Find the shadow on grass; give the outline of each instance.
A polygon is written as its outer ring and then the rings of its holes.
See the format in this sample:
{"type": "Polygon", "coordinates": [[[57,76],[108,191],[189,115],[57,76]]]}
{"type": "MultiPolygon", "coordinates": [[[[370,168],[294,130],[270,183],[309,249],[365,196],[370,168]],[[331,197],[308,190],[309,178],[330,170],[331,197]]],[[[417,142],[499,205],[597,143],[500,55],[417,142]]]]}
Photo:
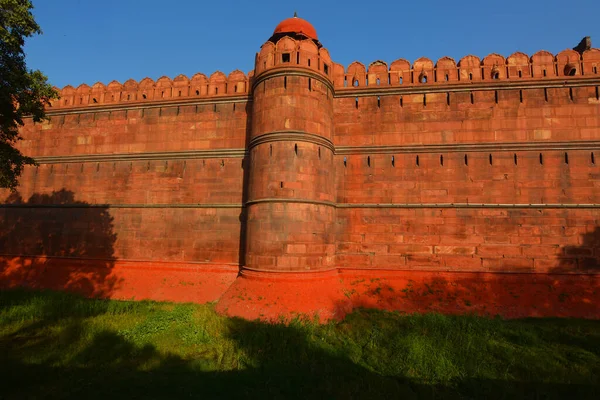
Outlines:
{"type": "Polygon", "coordinates": [[[5,326],[0,337],[0,399],[53,398],[320,398],[365,399],[457,398],[526,399],[596,398],[600,365],[592,366],[587,371],[563,367],[570,362],[577,365],[600,359],[600,323],[596,321],[568,320],[535,320],[505,321],[472,317],[410,316],[372,310],[360,310],[348,316],[344,321],[327,325],[293,322],[288,325],[271,324],[219,317],[206,308],[208,317],[198,320],[179,317],[202,306],[174,306],[145,302],[121,302],[83,299],[62,293],[13,291],[0,293],[1,321],[5,326]],[[186,346],[186,352],[157,350],[162,338],[153,335],[174,328],[194,336],[192,341],[183,340],[181,335],[171,335],[171,349],[186,346]],[[126,316],[137,321],[128,329],[109,327],[110,323],[126,316]],[[89,317],[106,318],[105,324],[94,327],[89,317]],[[197,336],[215,322],[220,326],[218,330],[197,336]],[[527,347],[534,346],[548,353],[544,359],[527,347]],[[174,307],[168,311],[156,312],[157,307],[174,307]],[[149,336],[135,336],[142,331],[149,336]],[[465,342],[457,342],[458,338],[467,338],[465,342]],[[5,329],[12,324],[16,329],[5,329]]]}

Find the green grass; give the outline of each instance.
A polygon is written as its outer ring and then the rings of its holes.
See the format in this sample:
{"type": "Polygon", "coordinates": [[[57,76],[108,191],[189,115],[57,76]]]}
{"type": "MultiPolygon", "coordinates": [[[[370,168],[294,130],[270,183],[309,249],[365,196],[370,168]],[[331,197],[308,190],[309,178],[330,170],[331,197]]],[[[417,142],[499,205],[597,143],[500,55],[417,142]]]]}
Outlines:
{"type": "Polygon", "coordinates": [[[571,399],[598,398],[600,381],[600,321],[565,319],[502,320],[470,316],[408,315],[372,310],[358,310],[343,321],[322,325],[297,320],[287,324],[269,324],[222,317],[216,314],[211,305],[91,300],[59,292],[31,292],[18,290],[0,292],[0,399],[57,398],[198,398],[395,399],[402,398],[571,399]]]}

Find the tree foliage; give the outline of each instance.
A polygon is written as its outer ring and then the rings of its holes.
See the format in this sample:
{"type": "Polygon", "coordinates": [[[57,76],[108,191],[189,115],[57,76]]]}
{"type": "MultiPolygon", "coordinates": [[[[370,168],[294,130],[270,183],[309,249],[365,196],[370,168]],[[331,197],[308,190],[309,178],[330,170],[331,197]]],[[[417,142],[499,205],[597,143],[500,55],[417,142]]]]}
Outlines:
{"type": "Polygon", "coordinates": [[[38,70],[28,70],[26,66],[25,55],[23,48],[25,38],[41,33],[41,29],[36,22],[32,13],[33,6],[30,0],[0,0],[0,188],[7,188],[15,190],[24,165],[35,165],[35,161],[31,158],[24,155],[15,147],[17,142],[21,138],[18,130],[23,124],[23,119],[30,116],[34,122],[41,122],[45,117],[44,107],[48,104],[50,99],[57,98],[58,94],[47,81],[46,77],[38,70]]]}

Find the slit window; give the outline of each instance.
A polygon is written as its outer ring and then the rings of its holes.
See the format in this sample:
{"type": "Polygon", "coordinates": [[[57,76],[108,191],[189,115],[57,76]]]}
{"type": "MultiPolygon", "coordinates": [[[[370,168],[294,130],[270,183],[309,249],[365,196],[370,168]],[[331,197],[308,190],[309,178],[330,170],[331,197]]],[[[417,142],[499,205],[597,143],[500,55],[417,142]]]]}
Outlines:
{"type": "Polygon", "coordinates": [[[492,154],[489,154],[489,164],[492,165],[493,165],[493,158],[492,154]]]}
{"type": "Polygon", "coordinates": [[[355,99],[355,108],[358,109],[359,105],[359,100],[357,96],[355,99]]]}
{"type": "Polygon", "coordinates": [[[347,157],[344,157],[343,162],[345,168],[347,165],[347,157]]]}
{"type": "Polygon", "coordinates": [[[564,154],[564,160],[565,164],[569,165],[567,164],[569,164],[569,159],[568,154],[566,151],[564,154]]]}
{"type": "Polygon", "coordinates": [[[403,77],[401,76],[399,76],[399,84],[403,84],[403,77]]]}
{"type": "Polygon", "coordinates": [[[380,108],[381,104],[380,96],[378,96],[377,99],[377,107],[380,108]]]}
{"type": "Polygon", "coordinates": [[[400,107],[403,107],[403,98],[401,95],[399,101],[400,107]]]}
{"type": "Polygon", "coordinates": [[[449,81],[449,75],[447,74],[445,74],[445,81],[449,81]]]}
{"type": "Polygon", "coordinates": [[[393,156],[392,155],[391,160],[392,167],[395,167],[395,157],[393,156]]]}
{"type": "Polygon", "coordinates": [[[370,168],[371,164],[371,159],[369,155],[367,158],[367,164],[370,168]]]}
{"type": "Polygon", "coordinates": [[[448,92],[446,98],[448,107],[450,104],[450,93],[448,92]]]}
{"type": "Polygon", "coordinates": [[[471,104],[474,104],[474,96],[473,92],[470,92],[470,100],[471,104]]]}
{"type": "Polygon", "coordinates": [[[547,75],[547,70],[545,69],[543,69],[543,76],[546,77],[547,75]]]}
{"type": "Polygon", "coordinates": [[[465,166],[468,166],[468,157],[465,153],[464,158],[464,162],[465,166]]]}
{"type": "Polygon", "coordinates": [[[308,90],[311,91],[312,91],[312,79],[310,78],[308,78],[308,90]]]}
{"type": "Polygon", "coordinates": [[[591,152],[591,164],[595,165],[595,156],[593,152],[591,152]]]}
{"type": "Polygon", "coordinates": [[[544,92],[545,102],[548,102],[548,93],[547,88],[544,88],[544,92]]]}
{"type": "Polygon", "coordinates": [[[287,89],[287,77],[284,77],[284,89],[287,89]]]}
{"type": "Polygon", "coordinates": [[[594,66],[593,69],[593,73],[595,74],[599,73],[597,71],[597,66],[594,66]]]}
{"type": "Polygon", "coordinates": [[[289,63],[291,59],[290,58],[290,53],[283,53],[282,56],[282,62],[285,63],[289,63]]]}
{"type": "Polygon", "coordinates": [[[294,148],[295,155],[298,155],[298,145],[296,144],[295,143],[294,148]]]}
{"type": "Polygon", "coordinates": [[[469,73],[469,80],[472,80],[473,78],[473,77],[472,73],[469,73]]]}
{"type": "Polygon", "coordinates": [[[523,103],[523,91],[521,90],[519,90],[520,102],[521,103],[523,103]]]}
{"type": "Polygon", "coordinates": [[[539,161],[540,165],[543,165],[543,156],[541,152],[539,155],[539,161]]]}
{"type": "Polygon", "coordinates": [[[495,103],[498,104],[498,92],[496,89],[495,94],[495,103]]]}
{"type": "Polygon", "coordinates": [[[328,64],[325,64],[324,62],[323,66],[323,70],[326,75],[330,74],[329,73],[329,68],[328,64]]]}
{"type": "Polygon", "coordinates": [[[419,166],[420,163],[419,156],[417,155],[415,160],[416,166],[419,166]]]}
{"type": "Polygon", "coordinates": [[[444,160],[443,155],[440,155],[440,165],[443,166],[444,164],[444,160]]]}
{"type": "Polygon", "coordinates": [[[308,59],[308,63],[307,61],[309,68],[311,65],[311,59],[308,59]]]}
{"type": "Polygon", "coordinates": [[[517,165],[518,163],[518,158],[516,152],[513,156],[514,165],[517,165]]]}
{"type": "Polygon", "coordinates": [[[573,89],[571,88],[569,88],[569,97],[572,102],[573,100],[573,89]]]}
{"type": "Polygon", "coordinates": [[[518,72],[518,77],[521,78],[522,78],[522,72],[520,69],[518,72]]]}

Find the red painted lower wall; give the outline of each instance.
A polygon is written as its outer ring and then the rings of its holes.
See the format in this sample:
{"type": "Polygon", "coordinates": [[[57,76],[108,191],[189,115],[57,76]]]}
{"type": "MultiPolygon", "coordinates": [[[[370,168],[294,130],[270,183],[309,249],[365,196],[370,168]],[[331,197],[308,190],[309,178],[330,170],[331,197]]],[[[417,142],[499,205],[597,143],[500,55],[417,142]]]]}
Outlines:
{"type": "Polygon", "coordinates": [[[317,316],[323,321],[342,318],[356,307],[378,308],[408,313],[435,312],[451,314],[473,314],[511,318],[530,317],[561,317],[600,318],[600,275],[578,274],[447,272],[393,270],[339,269],[315,273],[276,273],[244,271],[239,275],[238,267],[200,264],[92,260],[76,260],[61,258],[44,258],[2,257],[0,261],[0,289],[19,287],[73,291],[89,297],[207,303],[217,301],[217,311],[232,316],[273,321],[299,316],[317,316]]]}

